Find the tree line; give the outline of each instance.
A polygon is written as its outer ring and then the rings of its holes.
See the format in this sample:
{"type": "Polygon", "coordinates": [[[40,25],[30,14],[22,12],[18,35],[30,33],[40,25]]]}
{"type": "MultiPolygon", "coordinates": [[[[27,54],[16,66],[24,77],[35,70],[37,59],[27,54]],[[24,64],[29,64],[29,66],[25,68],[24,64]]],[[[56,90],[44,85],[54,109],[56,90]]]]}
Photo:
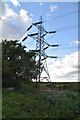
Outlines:
{"type": "Polygon", "coordinates": [[[23,81],[28,84],[28,83],[32,81],[32,79],[37,79],[38,71],[38,65],[35,60],[36,53],[35,55],[35,53],[30,51],[26,52],[26,46],[21,46],[23,45],[16,40],[14,41],[10,40],[10,41],[5,40],[1,42],[2,46],[2,87],[15,87],[19,86],[20,82],[23,81]]]}

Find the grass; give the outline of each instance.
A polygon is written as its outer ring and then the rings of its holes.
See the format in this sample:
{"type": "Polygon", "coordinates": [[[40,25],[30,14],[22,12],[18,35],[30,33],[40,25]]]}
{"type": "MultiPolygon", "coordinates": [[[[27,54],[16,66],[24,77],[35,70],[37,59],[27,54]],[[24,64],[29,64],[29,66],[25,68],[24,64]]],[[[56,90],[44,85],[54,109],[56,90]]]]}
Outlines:
{"type": "MultiPolygon", "coordinates": [[[[16,91],[8,91],[7,89],[3,89],[3,96],[2,115],[3,118],[74,118],[75,120],[79,120],[80,118],[79,99],[79,93],[75,87],[72,87],[68,88],[64,87],[63,89],[60,88],[58,89],[59,86],[56,87],[56,84],[52,91],[47,91],[46,89],[50,90],[50,86],[49,86],[46,84],[44,85],[41,83],[39,88],[35,88],[33,84],[29,85],[27,85],[23,84],[21,88],[16,91]]],[[[64,84],[63,86],[65,86],[64,84]]]]}

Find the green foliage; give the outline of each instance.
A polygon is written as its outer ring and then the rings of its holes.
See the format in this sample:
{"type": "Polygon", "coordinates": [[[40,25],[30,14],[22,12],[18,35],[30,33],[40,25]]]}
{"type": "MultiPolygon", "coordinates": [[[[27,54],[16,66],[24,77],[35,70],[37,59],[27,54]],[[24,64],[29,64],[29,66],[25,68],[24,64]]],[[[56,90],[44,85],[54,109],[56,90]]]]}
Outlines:
{"type": "Polygon", "coordinates": [[[10,41],[4,40],[6,41],[2,41],[2,69],[3,67],[2,71],[2,75],[3,81],[2,79],[3,87],[7,87],[14,86],[16,87],[19,86],[20,81],[25,80],[27,82],[31,81],[34,77],[35,80],[37,76],[37,66],[34,58],[35,56],[35,54],[31,52],[26,52],[25,48],[27,47],[21,45],[21,43],[19,43],[16,41],[10,41]]]}
{"type": "MultiPolygon", "coordinates": [[[[7,117],[14,118],[51,118],[55,119],[66,118],[75,118],[73,119],[77,120],[77,118],[80,118],[79,108],[79,104],[80,98],[78,101],[78,96],[80,93],[77,92],[77,91],[66,89],[68,90],[64,90],[64,93],[60,91],[57,90],[56,92],[45,92],[44,89],[38,90],[36,90],[33,86],[33,84],[27,86],[24,84],[23,84],[21,89],[17,91],[13,92],[9,92],[9,91],[4,89],[3,92],[3,118],[9,118],[7,117]]],[[[42,86],[41,87],[42,89],[42,86]]]]}

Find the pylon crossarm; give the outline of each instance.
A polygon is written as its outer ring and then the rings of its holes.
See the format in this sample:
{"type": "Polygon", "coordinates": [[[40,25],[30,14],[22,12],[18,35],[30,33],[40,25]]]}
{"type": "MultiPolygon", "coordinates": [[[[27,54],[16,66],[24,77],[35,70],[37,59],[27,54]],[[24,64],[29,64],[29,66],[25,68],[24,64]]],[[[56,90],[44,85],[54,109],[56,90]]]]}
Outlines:
{"type": "Polygon", "coordinates": [[[46,31],[44,32],[46,33],[41,36],[42,38],[48,34],[56,33],[56,31],[52,31],[48,32],[46,31]]]}
{"type": "Polygon", "coordinates": [[[33,24],[35,26],[42,23],[42,21],[34,23],[27,28],[27,32],[28,31],[33,27],[33,24]]]}
{"type": "Polygon", "coordinates": [[[50,47],[58,47],[60,45],[49,45],[42,50],[44,50],[48,49],[50,47]]]}
{"type": "Polygon", "coordinates": [[[29,36],[33,38],[33,39],[38,39],[38,36],[37,38],[35,37],[39,35],[38,34],[38,33],[32,33],[34,34],[29,34],[21,41],[24,42],[29,36]]]}
{"type": "Polygon", "coordinates": [[[58,45],[50,45],[50,47],[58,47],[60,45],[56,44],[58,45]]]}
{"type": "Polygon", "coordinates": [[[43,42],[50,47],[57,47],[61,45],[58,44],[50,45],[50,44],[44,41],[43,42]]]}
{"type": "Polygon", "coordinates": [[[51,31],[47,33],[50,33],[48,34],[56,33],[56,31],[51,31]]]}
{"type": "Polygon", "coordinates": [[[57,58],[57,56],[46,56],[49,58],[57,58]]]}
{"type": "Polygon", "coordinates": [[[37,25],[42,24],[42,21],[38,22],[32,24],[34,25],[37,25]]]}
{"type": "Polygon", "coordinates": [[[38,50],[29,50],[29,51],[37,53],[40,51],[38,50]]]}
{"type": "Polygon", "coordinates": [[[29,37],[30,35],[30,37],[38,35],[38,33],[31,33],[33,34],[28,34],[29,37]]]}

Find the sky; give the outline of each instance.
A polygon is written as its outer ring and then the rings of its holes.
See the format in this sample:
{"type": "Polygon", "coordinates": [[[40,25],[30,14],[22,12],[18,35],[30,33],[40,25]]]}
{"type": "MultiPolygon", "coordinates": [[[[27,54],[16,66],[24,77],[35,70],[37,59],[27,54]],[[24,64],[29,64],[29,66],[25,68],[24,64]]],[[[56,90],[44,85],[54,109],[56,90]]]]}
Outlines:
{"type": "MultiPolygon", "coordinates": [[[[42,16],[43,24],[44,28],[48,31],[56,30],[56,33],[51,35],[46,35],[46,37],[45,38],[48,43],[53,44],[59,44],[59,47],[55,48],[51,48],[51,46],[47,51],[46,49],[46,54],[49,55],[56,56],[59,58],[55,59],[52,59],[48,58],[47,61],[49,71],[52,83],[53,82],[78,82],[78,68],[79,64],[78,57],[80,53],[80,52],[78,49],[78,45],[80,44],[80,40],[78,38],[78,3],[76,2],[20,2],[17,0],[10,0],[10,2],[2,2],[0,5],[2,9],[2,14],[0,11],[0,23],[4,29],[1,29],[1,25],[0,28],[0,39],[11,39],[15,40],[16,39],[20,41],[28,34],[27,31],[26,31],[29,26],[33,23],[40,21],[40,16],[42,16]],[[2,32],[2,36],[1,34],[2,32]]],[[[26,51],[35,49],[36,45],[35,47],[36,42],[31,38],[30,37],[23,43],[22,44],[27,46],[27,47],[26,51]]],[[[37,30],[34,26],[29,32],[29,33],[33,33],[37,31],[37,30]]],[[[45,72],[41,75],[45,76],[45,72]]]]}

